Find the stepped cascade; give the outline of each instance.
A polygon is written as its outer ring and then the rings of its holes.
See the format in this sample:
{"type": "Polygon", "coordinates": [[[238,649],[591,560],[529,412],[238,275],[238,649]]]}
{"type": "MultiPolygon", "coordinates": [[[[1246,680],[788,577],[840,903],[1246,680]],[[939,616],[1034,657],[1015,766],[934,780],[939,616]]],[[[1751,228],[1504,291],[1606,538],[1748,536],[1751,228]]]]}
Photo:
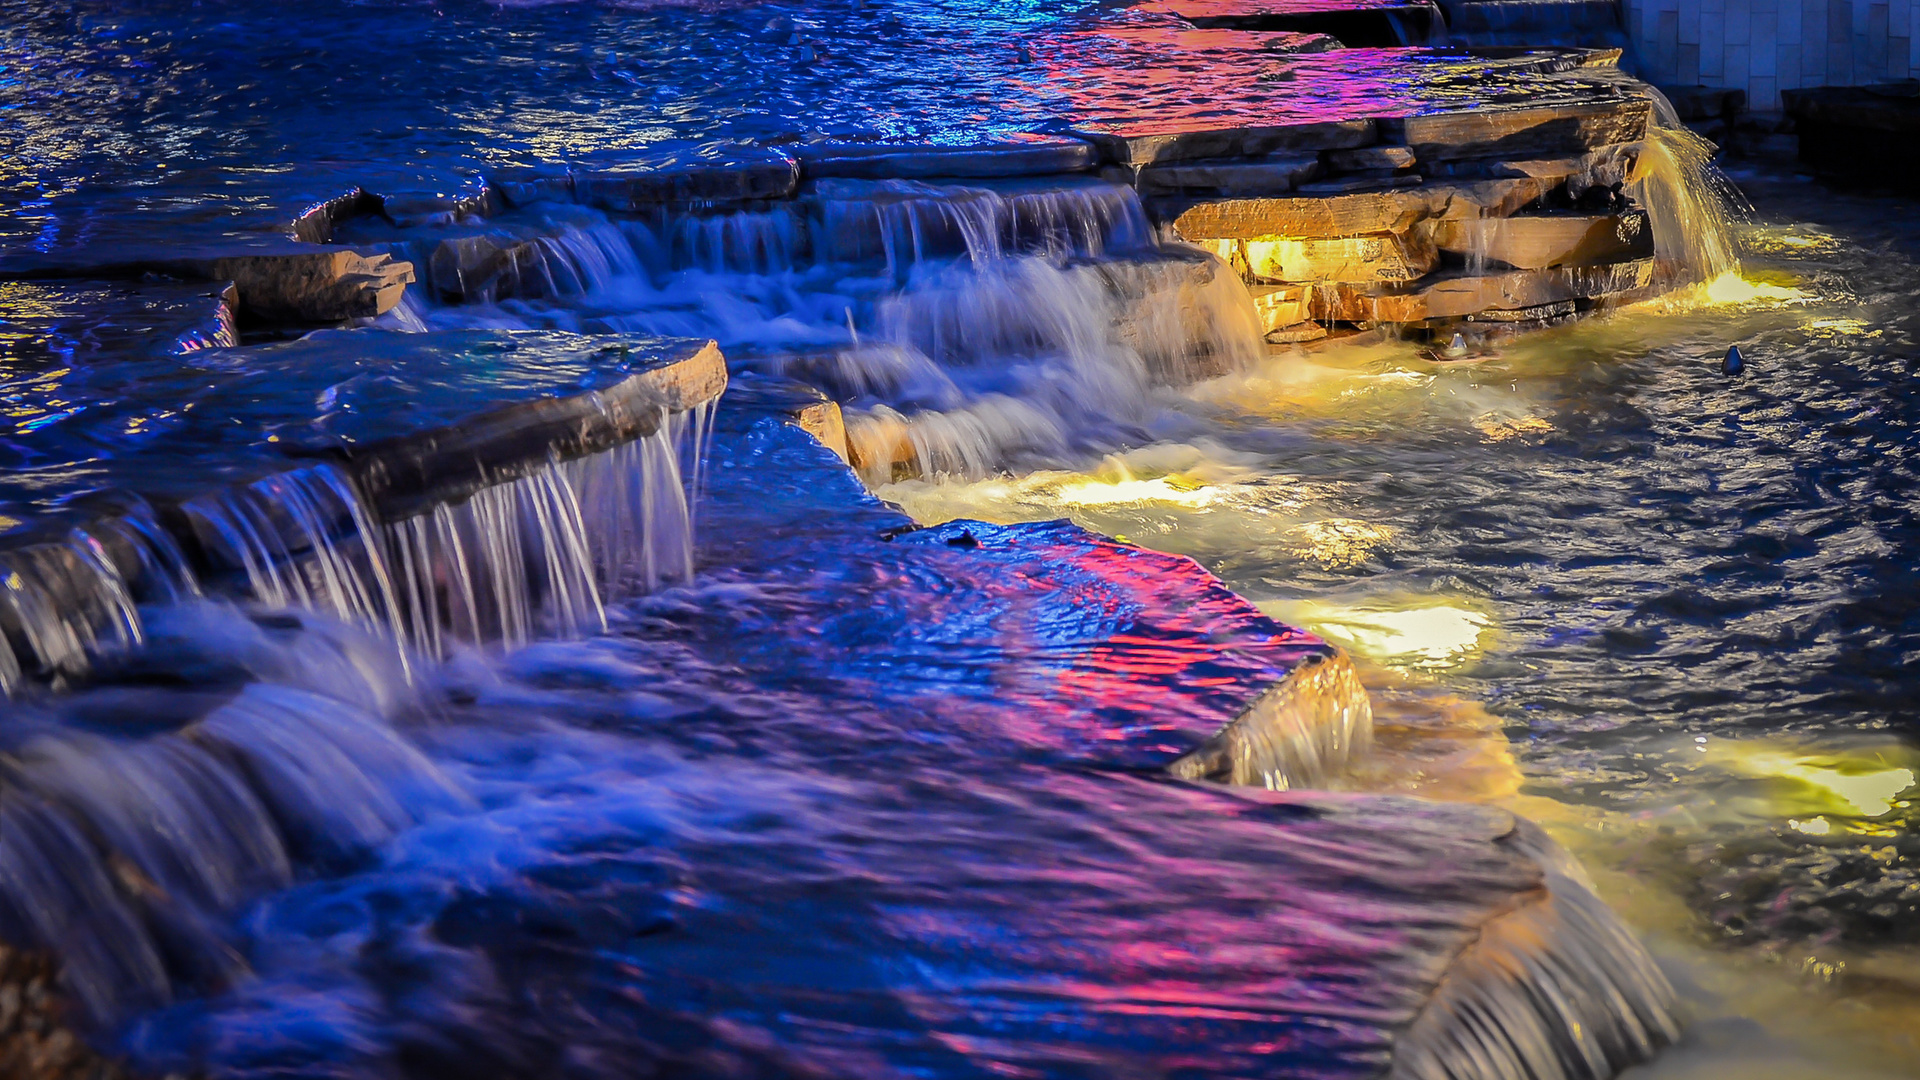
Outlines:
{"type": "MultiPolygon", "coordinates": [[[[1694,1060],[1700,994],[1670,945],[1610,909],[1620,874],[1588,875],[1540,775],[1623,776],[1601,737],[1545,767],[1524,755],[1525,716],[1435,703],[1444,675],[1499,649],[1498,606],[1583,592],[1558,576],[1612,565],[1587,547],[1512,553],[1500,490],[1460,461],[1460,428],[1516,489],[1556,470],[1552,439],[1654,426],[1629,396],[1602,422],[1551,420],[1528,356],[1601,352],[1622,328],[1793,290],[1743,279],[1739,193],[1661,92],[1625,71],[1613,6],[1565,0],[1180,0],[1058,11],[898,4],[508,5],[379,11],[331,1],[311,24],[251,2],[226,22],[171,0],[140,14],[28,1],[0,38],[1,183],[0,689],[0,1073],[28,1078],[323,1077],[1271,1076],[1595,1080],[1694,1060]]],[[[1914,776],[1889,749],[1869,767],[1781,749],[1772,776],[1898,806],[1914,776]]],[[[1611,698],[1538,737],[1556,747],[1608,724],[1611,698]]],[[[1615,474],[1564,484],[1624,519],[1615,474]]],[[[1583,459],[1619,461],[1626,434],[1583,459]]],[[[1629,640],[1575,625],[1566,640],[1629,640]]]]}

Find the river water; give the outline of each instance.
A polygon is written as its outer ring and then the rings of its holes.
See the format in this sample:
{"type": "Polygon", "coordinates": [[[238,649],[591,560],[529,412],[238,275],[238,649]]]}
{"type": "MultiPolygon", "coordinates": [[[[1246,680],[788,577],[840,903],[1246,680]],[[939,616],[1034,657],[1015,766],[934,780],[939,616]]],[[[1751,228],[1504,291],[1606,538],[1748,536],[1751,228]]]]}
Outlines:
{"type": "MultiPolygon", "coordinates": [[[[819,193],[819,220],[1044,222],[995,248],[896,248],[858,274],[786,243],[805,227],[774,213],[645,228],[584,210],[533,209],[487,227],[544,239],[578,284],[554,298],[445,305],[419,290],[390,328],[634,331],[718,337],[741,367],[813,376],[846,400],[857,432],[922,413],[919,449],[952,475],[874,484],[918,520],[1072,521],[1155,550],[1190,555],[1267,613],[1351,650],[1375,701],[1379,752],[1346,786],[1508,806],[1540,821],[1578,854],[1678,982],[1698,1021],[1652,1076],[1902,1076],[1920,1071],[1920,752],[1906,664],[1920,646],[1911,355],[1920,231],[1906,202],[1831,193],[1772,165],[1733,173],[1757,209],[1740,231],[1743,269],[1709,286],[1512,342],[1471,363],[1437,365],[1399,342],[1269,356],[1242,332],[1238,293],[1209,293],[1211,346],[1240,370],[1174,388],[1135,341],[1116,343],[1087,267],[1153,261],[1152,234],[1129,195],[1091,185],[1069,195],[853,187],[819,193]]],[[[1142,843],[1214,828],[1188,796],[1146,783],[1121,801],[1026,760],[977,790],[949,772],[956,757],[1003,767],[1000,696],[1039,702],[1035,672],[931,642],[906,656],[873,645],[885,625],[964,626],[975,609],[1027,612],[1026,601],[931,554],[880,556],[871,575],[822,561],[841,548],[790,523],[855,501],[856,489],[758,491],[730,471],[812,453],[756,427],[721,451],[695,584],[607,609],[608,634],[496,656],[464,653],[412,683],[340,631],[257,624],[191,605],[153,622],[171,689],[132,699],[161,716],[194,711],[175,699],[249,664],[299,692],[326,691],[344,669],[373,690],[331,734],[363,754],[340,769],[392,794],[393,812],[247,863],[267,896],[189,949],[205,970],[182,1002],[141,1001],[119,1044],[154,1070],[211,1061],[220,1075],[374,1076],[398,1059],[419,1076],[493,1067],[503,1075],[618,1075],[644,1060],[707,1061],[722,1046],[742,1073],[893,1065],[956,1075],[1008,1065],[1100,1076],[1102,1062],[1050,1044],[1007,1051],[981,1032],[901,1048],[933,1023],[922,1015],[861,1016],[887,988],[961,981],[945,945],[989,912],[927,908],[966,881],[896,840],[911,803],[942,850],[987,855],[979,836],[1020,832],[1081,851],[1089,878],[1118,874],[1142,843]],[[807,1019],[780,1018],[771,1045],[690,1015],[769,1015],[797,976],[864,931],[844,910],[806,907],[810,883],[847,882],[923,953],[850,974],[807,1019]],[[754,979],[707,980],[717,958],[647,945],[659,929],[690,924],[770,944],[754,979]],[[730,903],[780,888],[787,922],[740,917],[730,903]],[[228,987],[227,948],[258,978],[228,987]],[[869,761],[834,744],[896,746],[869,761]]],[[[1042,128],[1093,90],[1055,77],[1064,35],[1105,12],[1017,5],[320,4],[293,15],[261,3],[69,4],[0,0],[0,247],[11,253],[283,229],[289,212],[347,186],[466,189],[480,170],[738,138],[927,136],[1042,128]]],[[[1279,857],[1238,825],[1212,860],[1140,885],[1139,941],[1182,919],[1241,926],[1204,888],[1279,857]]],[[[69,409],[31,372],[18,429],[59,437],[69,409]]],[[[105,690],[48,722],[94,730],[129,706],[105,690]]],[[[1169,680],[1155,706],[1197,722],[1211,714],[1169,680]]],[[[1255,1052],[1222,1024],[1215,1067],[1238,1068],[1255,1052]]],[[[1080,615],[1039,604],[1027,616],[1041,640],[1080,615]]],[[[897,524],[884,507],[859,503],[851,523],[897,524]]],[[[1206,988],[1217,1005],[1246,990],[1224,974],[1206,988]]],[[[1093,560],[1100,550],[1054,536],[1055,551],[1093,560]]],[[[1012,881],[1045,856],[1003,856],[1012,881]]],[[[1045,895],[1039,875],[1006,895],[1045,895]]]]}

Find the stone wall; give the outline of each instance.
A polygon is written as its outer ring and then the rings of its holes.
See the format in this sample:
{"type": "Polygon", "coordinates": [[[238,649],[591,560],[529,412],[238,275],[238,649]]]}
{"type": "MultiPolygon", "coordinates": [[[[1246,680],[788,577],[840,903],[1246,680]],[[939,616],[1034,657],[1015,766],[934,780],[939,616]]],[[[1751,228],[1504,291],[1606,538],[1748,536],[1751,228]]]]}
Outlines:
{"type": "Polygon", "coordinates": [[[1732,87],[1746,90],[1750,109],[1773,113],[1781,109],[1780,91],[1802,87],[1857,84],[1905,79],[1920,66],[1920,4],[1912,0],[1626,0],[1626,23],[1635,71],[1657,85],[1732,87]]]}

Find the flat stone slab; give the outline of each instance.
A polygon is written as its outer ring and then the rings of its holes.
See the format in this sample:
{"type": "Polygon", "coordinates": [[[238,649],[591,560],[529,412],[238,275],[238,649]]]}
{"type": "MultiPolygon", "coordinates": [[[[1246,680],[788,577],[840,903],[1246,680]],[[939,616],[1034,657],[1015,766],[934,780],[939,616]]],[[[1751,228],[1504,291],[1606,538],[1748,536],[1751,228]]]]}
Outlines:
{"type": "Polygon", "coordinates": [[[1460,318],[1487,310],[1511,310],[1531,308],[1572,300],[1595,300],[1636,292],[1654,284],[1656,267],[1652,258],[1593,266],[1568,266],[1542,270],[1439,277],[1404,291],[1377,291],[1350,285],[1335,285],[1316,291],[1313,300],[1314,318],[1353,322],[1413,323],[1431,319],[1460,318]]]}
{"type": "Polygon", "coordinates": [[[263,238],[229,245],[152,247],[129,245],[108,245],[51,255],[19,256],[0,260],[0,279],[75,279],[128,280],[157,275],[193,281],[234,282],[241,312],[248,317],[277,322],[322,323],[377,316],[395,307],[414,276],[412,264],[381,254],[365,255],[345,247],[312,245],[288,239],[263,238]]]}
{"type": "Polygon", "coordinates": [[[1561,265],[1584,265],[1651,258],[1655,254],[1651,224],[1645,211],[1635,210],[1614,214],[1523,214],[1501,219],[1444,219],[1433,230],[1433,240],[1441,251],[1519,269],[1537,269],[1561,265]]]}
{"type": "Polygon", "coordinates": [[[570,170],[573,198],[580,203],[613,212],[642,212],[663,204],[698,203],[731,203],[791,197],[800,179],[799,165],[794,158],[777,149],[729,144],[655,153],[604,165],[577,166],[570,170]]]}
{"type": "Polygon", "coordinates": [[[1087,171],[1099,163],[1099,155],[1091,144],[1082,139],[1031,134],[1014,134],[991,140],[960,145],[833,142],[800,144],[786,148],[800,164],[802,178],[898,179],[979,179],[1034,176],[1087,171]]]}
{"type": "Polygon", "coordinates": [[[650,433],[660,408],[682,410],[717,396],[725,386],[725,363],[712,343],[632,335],[590,336],[544,331],[466,331],[421,335],[372,330],[324,331],[280,344],[153,359],[122,355],[73,369],[58,381],[39,383],[19,407],[37,410],[11,432],[5,446],[14,459],[0,479],[0,514],[18,522],[71,522],[88,500],[125,492],[169,502],[322,458],[348,463],[397,515],[410,511],[435,483],[454,493],[471,487],[481,473],[507,479],[527,464],[544,464],[550,443],[564,457],[589,452],[615,439],[650,433]]]}
{"type": "Polygon", "coordinates": [[[1178,195],[1205,195],[1236,197],[1284,194],[1320,176],[1324,170],[1320,156],[1313,154],[1276,154],[1257,159],[1223,162],[1198,161],[1148,165],[1138,171],[1136,185],[1144,196],[1178,195]]]}

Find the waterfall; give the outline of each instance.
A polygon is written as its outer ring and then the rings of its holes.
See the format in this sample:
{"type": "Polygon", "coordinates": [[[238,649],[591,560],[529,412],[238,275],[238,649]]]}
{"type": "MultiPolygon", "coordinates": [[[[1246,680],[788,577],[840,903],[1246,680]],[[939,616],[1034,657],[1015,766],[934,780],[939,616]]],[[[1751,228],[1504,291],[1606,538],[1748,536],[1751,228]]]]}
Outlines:
{"type": "Polygon", "coordinates": [[[1266,693],[1207,743],[1177,760],[1169,769],[1175,776],[1282,790],[1337,787],[1340,773],[1365,756],[1372,744],[1373,719],[1370,699],[1347,655],[1339,654],[1301,668],[1266,693]]]}
{"type": "Polygon", "coordinates": [[[380,522],[351,482],[332,464],[291,471],[190,501],[181,507],[210,562],[244,581],[243,594],[270,606],[306,608],[376,628],[410,652],[441,657],[453,641],[521,646],[540,635],[589,633],[605,628],[603,590],[612,587],[648,589],[692,576],[692,523],[680,448],[700,420],[666,416],[655,434],[568,462],[543,462],[521,476],[395,522],[380,522]]]}
{"type": "Polygon", "coordinates": [[[71,530],[63,539],[0,551],[0,694],[11,695],[29,678],[56,683],[85,671],[93,654],[138,644],[143,638],[142,620],[136,605],[136,589],[142,589],[163,600],[179,600],[198,595],[199,586],[176,542],[157,522],[151,507],[134,498],[121,514],[71,530]]]}
{"type": "Polygon", "coordinates": [[[1541,867],[1541,885],[1517,906],[1485,923],[1474,942],[1450,962],[1433,997],[1396,1045],[1390,1080],[1463,1080],[1487,1077],[1531,1077],[1537,1080],[1608,1080],[1628,1068],[1645,1062],[1680,1035],[1674,990],[1633,935],[1594,893],[1578,863],[1534,824],[1515,818],[1513,832],[1498,841],[1531,857],[1541,867]]]}
{"type": "MultiPolygon", "coordinates": [[[[431,814],[468,807],[468,798],[378,713],[325,693],[259,680],[176,729],[118,740],[59,723],[14,724],[0,750],[0,940],[60,957],[62,983],[95,1024],[164,1003],[181,991],[209,991],[245,975],[245,965],[216,928],[236,907],[260,893],[289,885],[297,868],[336,869],[362,862],[383,842],[431,814]]],[[[315,674],[337,669],[339,636],[318,625],[200,605],[172,628],[187,634],[167,642],[196,662],[180,672],[191,677],[211,662],[255,666],[245,679],[279,670],[315,674]]],[[[139,693],[156,712],[205,700],[214,688],[198,684],[186,692],[128,687],[108,702],[109,712],[126,713],[129,693],[139,693]]],[[[355,678],[324,680],[351,694],[374,673],[361,665],[355,678]]],[[[84,692],[59,706],[84,715],[91,697],[84,692]]]]}
{"type": "Polygon", "coordinates": [[[1737,268],[1738,256],[1734,228],[1735,215],[1748,208],[1741,193],[1712,160],[1716,147],[1682,123],[1671,103],[1657,89],[1643,87],[1654,103],[1654,115],[1640,158],[1629,179],[1627,194],[1648,213],[1658,259],[1684,281],[1709,281],[1737,268]]]}

